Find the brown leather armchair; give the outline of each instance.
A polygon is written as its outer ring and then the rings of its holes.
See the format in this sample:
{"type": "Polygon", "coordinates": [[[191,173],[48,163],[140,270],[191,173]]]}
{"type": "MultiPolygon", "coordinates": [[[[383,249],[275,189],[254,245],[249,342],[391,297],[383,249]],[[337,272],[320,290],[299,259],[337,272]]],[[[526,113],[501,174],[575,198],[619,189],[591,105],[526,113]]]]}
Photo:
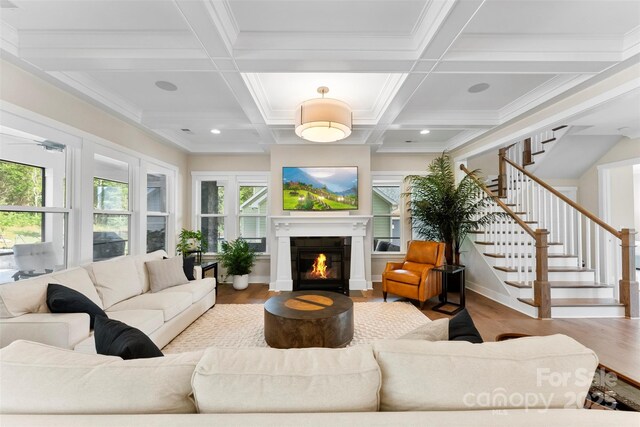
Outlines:
{"type": "Polygon", "coordinates": [[[439,275],[431,270],[435,267],[443,265],[444,261],[445,243],[426,241],[409,241],[407,252],[404,262],[398,263],[388,262],[382,276],[383,296],[386,302],[388,292],[396,295],[418,300],[422,309],[426,300],[441,293],[442,287],[439,275]]]}

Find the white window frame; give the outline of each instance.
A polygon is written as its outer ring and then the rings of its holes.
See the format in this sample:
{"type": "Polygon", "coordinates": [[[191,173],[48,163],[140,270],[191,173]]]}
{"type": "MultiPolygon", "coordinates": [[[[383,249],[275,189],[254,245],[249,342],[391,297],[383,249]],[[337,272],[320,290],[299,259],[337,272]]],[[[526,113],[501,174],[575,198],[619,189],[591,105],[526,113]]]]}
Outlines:
{"type": "MultiPolygon", "coordinates": [[[[139,182],[140,170],[140,159],[134,157],[117,150],[96,144],[92,153],[92,167],[94,164],[96,155],[109,158],[127,164],[128,170],[128,210],[107,210],[94,208],[93,191],[94,178],[110,179],[104,177],[96,176],[93,171],[91,175],[91,195],[90,199],[91,213],[91,252],[93,255],[93,216],[97,214],[103,215],[122,216],[129,216],[128,227],[128,252],[124,255],[132,255],[140,253],[142,246],[139,236],[140,224],[140,199],[142,194],[136,184],[139,182]]],[[[91,169],[95,172],[95,166],[91,169]]]]}
{"type": "Polygon", "coordinates": [[[268,177],[266,174],[259,176],[247,176],[241,175],[236,177],[236,190],[237,194],[236,203],[236,236],[240,238],[240,218],[244,217],[265,218],[265,226],[264,235],[266,244],[265,251],[258,253],[262,255],[267,254],[270,252],[268,219],[270,210],[270,201],[269,192],[268,177]],[[267,197],[266,214],[260,214],[240,213],[240,204],[239,202],[240,188],[244,186],[265,187],[267,191],[267,197]]]}
{"type": "MultiPolygon", "coordinates": [[[[240,185],[245,186],[265,186],[269,189],[269,172],[238,172],[214,173],[203,171],[192,171],[192,225],[194,229],[201,230],[201,219],[207,217],[224,217],[224,239],[228,241],[233,240],[239,237],[239,191],[240,185]],[[218,185],[224,187],[224,202],[223,213],[219,214],[201,214],[201,196],[200,191],[202,182],[208,181],[216,181],[218,185]]],[[[268,196],[267,203],[267,225],[269,220],[270,204],[269,194],[268,196]]],[[[259,255],[269,255],[269,234],[267,229],[267,251],[259,255]]],[[[209,251],[205,254],[214,256],[218,253],[209,251]]]]}
{"type": "Polygon", "coordinates": [[[392,174],[382,174],[372,173],[371,187],[372,197],[372,204],[371,208],[372,216],[372,237],[371,242],[375,241],[375,236],[373,236],[373,225],[376,217],[381,217],[398,218],[399,220],[400,231],[399,244],[400,248],[399,251],[375,251],[373,247],[371,248],[372,254],[384,254],[388,255],[393,254],[402,254],[406,252],[405,248],[406,244],[405,235],[405,216],[406,209],[404,208],[405,204],[402,195],[405,191],[404,180],[404,175],[392,174]],[[383,214],[378,215],[373,213],[373,187],[383,187],[385,186],[392,187],[390,186],[399,187],[401,196],[398,205],[399,215],[383,214]]]}
{"type": "Polygon", "coordinates": [[[162,216],[166,218],[166,247],[165,251],[170,255],[175,255],[176,237],[177,232],[176,221],[176,199],[177,193],[177,169],[146,160],[142,160],[141,164],[140,183],[140,194],[145,196],[140,199],[140,210],[144,213],[141,217],[141,224],[139,232],[140,236],[140,241],[143,242],[144,252],[147,252],[147,218],[150,216],[162,216]],[[157,174],[166,176],[166,203],[164,212],[149,211],[147,208],[147,200],[146,196],[147,188],[147,176],[150,174],[157,174]]]}

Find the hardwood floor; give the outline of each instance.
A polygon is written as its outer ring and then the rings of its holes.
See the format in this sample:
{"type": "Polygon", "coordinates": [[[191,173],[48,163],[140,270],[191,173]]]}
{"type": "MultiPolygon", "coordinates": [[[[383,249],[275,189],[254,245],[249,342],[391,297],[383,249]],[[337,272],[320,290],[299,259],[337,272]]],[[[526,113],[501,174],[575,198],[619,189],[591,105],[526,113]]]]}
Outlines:
{"type": "MultiPolygon", "coordinates": [[[[542,320],[534,319],[473,292],[467,292],[466,306],[485,341],[494,341],[496,336],[503,333],[512,332],[534,335],[549,335],[559,333],[568,335],[595,351],[603,364],[635,380],[640,382],[640,319],[595,318],[581,319],[560,319],[542,320]]],[[[269,291],[267,285],[259,284],[252,284],[244,291],[235,291],[231,284],[219,284],[217,304],[247,303],[263,303],[275,293],[269,291]]],[[[356,302],[383,301],[380,283],[374,283],[374,290],[364,292],[352,292],[351,298],[356,302]]],[[[435,319],[449,316],[430,310],[438,301],[432,300],[427,302],[422,312],[431,319],[435,319]]],[[[405,300],[389,295],[388,301],[405,300]]]]}

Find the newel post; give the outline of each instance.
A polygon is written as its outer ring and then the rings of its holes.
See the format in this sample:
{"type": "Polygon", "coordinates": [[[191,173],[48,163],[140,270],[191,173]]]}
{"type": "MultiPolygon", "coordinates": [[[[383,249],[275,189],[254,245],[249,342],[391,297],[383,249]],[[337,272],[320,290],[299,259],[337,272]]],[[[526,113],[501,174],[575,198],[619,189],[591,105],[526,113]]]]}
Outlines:
{"type": "Polygon", "coordinates": [[[621,229],[622,268],[622,277],[619,283],[620,302],[625,305],[625,317],[630,318],[636,318],[640,316],[639,303],[639,286],[636,275],[635,264],[635,229],[621,229]]]}
{"type": "Polygon", "coordinates": [[[499,148],[499,164],[498,187],[498,197],[502,198],[506,197],[506,184],[507,186],[506,177],[506,164],[505,160],[507,148],[499,148]]]}
{"type": "Polygon", "coordinates": [[[527,138],[524,140],[523,159],[523,164],[522,162],[523,167],[529,165],[533,163],[532,157],[531,144],[531,138],[527,138]]]}
{"type": "Polygon", "coordinates": [[[543,319],[551,318],[551,309],[550,286],[548,279],[548,236],[549,232],[545,229],[536,229],[535,234],[536,260],[536,277],[534,281],[534,302],[538,309],[538,318],[543,319]]]}

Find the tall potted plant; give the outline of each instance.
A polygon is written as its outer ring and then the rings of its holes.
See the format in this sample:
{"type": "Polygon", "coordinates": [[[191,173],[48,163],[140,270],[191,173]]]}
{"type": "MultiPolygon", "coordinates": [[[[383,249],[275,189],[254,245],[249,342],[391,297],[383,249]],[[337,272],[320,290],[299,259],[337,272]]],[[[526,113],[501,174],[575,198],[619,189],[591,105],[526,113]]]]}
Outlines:
{"type": "Polygon", "coordinates": [[[404,195],[410,197],[410,212],[413,226],[419,236],[427,240],[446,242],[445,257],[448,264],[460,265],[460,248],[468,233],[505,216],[503,213],[488,213],[485,208],[494,200],[485,194],[478,182],[479,176],[479,170],[475,170],[463,177],[457,185],[451,161],[448,154],[444,153],[432,161],[427,168],[427,175],[412,175],[405,177],[410,186],[410,191],[404,195]]]}
{"type": "Polygon", "coordinates": [[[226,270],[226,275],[233,275],[233,285],[234,289],[239,290],[246,289],[248,285],[248,276],[255,263],[256,257],[256,253],[244,239],[238,237],[238,239],[226,242],[222,242],[221,247],[221,251],[218,256],[218,259],[226,270]]]}

